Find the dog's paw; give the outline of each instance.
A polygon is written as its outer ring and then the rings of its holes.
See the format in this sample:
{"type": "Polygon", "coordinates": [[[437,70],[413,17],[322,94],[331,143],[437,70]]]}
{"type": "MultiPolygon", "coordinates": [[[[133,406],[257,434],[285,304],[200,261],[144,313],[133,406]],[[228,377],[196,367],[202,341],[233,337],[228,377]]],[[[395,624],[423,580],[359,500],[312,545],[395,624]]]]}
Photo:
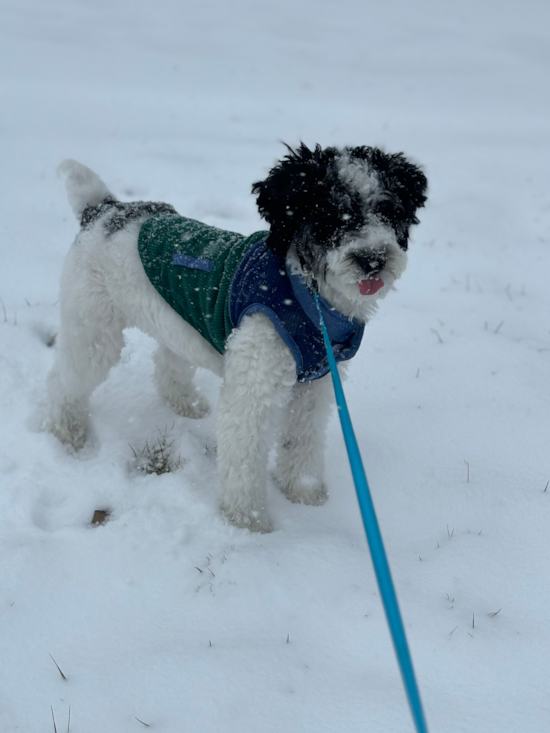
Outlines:
{"type": "Polygon", "coordinates": [[[328,492],[324,483],[321,479],[310,475],[304,475],[290,482],[284,483],[277,482],[281,491],[288,499],[294,503],[319,506],[325,503],[328,497],[328,492]]]}
{"type": "Polygon", "coordinates": [[[46,424],[46,429],[50,432],[61,442],[71,447],[76,451],[81,450],[85,445],[87,438],[87,425],[85,420],[82,420],[64,415],[62,420],[53,420],[46,424]]]}
{"type": "Polygon", "coordinates": [[[247,529],[254,532],[268,533],[272,531],[272,526],[267,512],[254,510],[249,512],[239,509],[224,509],[222,506],[222,511],[224,515],[231,524],[238,528],[247,529]]]}
{"type": "Polygon", "coordinates": [[[167,401],[172,410],[178,415],[192,419],[200,419],[206,416],[210,410],[207,400],[198,394],[194,394],[191,398],[183,395],[178,398],[167,398],[167,401]]]}

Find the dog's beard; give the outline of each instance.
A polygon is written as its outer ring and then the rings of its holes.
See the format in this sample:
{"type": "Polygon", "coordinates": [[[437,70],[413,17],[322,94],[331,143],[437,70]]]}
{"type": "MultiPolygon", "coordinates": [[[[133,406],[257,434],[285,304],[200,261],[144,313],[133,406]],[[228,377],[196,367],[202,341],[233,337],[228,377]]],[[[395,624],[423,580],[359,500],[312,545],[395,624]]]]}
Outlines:
{"type": "Polygon", "coordinates": [[[310,286],[316,283],[320,293],[334,308],[346,316],[366,322],[376,310],[378,300],[384,298],[404,271],[407,263],[407,254],[398,244],[392,228],[376,223],[367,227],[360,233],[344,236],[339,245],[327,248],[313,242],[305,233],[290,250],[288,260],[292,270],[304,277],[310,286]]]}

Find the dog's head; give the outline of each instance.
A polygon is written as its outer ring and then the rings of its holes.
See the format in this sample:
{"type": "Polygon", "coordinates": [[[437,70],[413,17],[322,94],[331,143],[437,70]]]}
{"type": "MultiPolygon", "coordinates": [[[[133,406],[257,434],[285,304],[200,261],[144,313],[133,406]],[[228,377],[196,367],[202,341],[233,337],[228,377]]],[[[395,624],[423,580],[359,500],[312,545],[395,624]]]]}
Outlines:
{"type": "Polygon", "coordinates": [[[377,298],[385,295],[406,268],[409,226],[419,223],[415,213],[426,201],[427,180],[422,171],[400,154],[387,154],[376,148],[364,147],[338,149],[331,147],[323,149],[318,145],[312,151],[303,144],[295,150],[288,147],[289,153],[270,172],[266,179],[253,185],[260,214],[271,226],[267,243],[271,250],[283,259],[295,254],[305,275],[317,281],[322,294],[339,310],[358,317],[366,315],[377,298]]]}

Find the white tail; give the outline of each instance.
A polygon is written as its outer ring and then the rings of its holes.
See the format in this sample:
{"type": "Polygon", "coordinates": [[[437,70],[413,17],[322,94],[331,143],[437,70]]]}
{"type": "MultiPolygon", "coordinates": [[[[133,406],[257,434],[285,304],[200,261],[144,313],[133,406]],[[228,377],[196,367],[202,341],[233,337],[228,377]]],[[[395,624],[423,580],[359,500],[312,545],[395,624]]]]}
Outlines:
{"type": "Polygon", "coordinates": [[[65,177],[65,181],[69,202],[77,218],[80,218],[85,208],[89,206],[95,206],[102,202],[106,197],[112,195],[105,184],[92,170],[72,159],[67,159],[62,162],[58,168],[58,174],[65,177]]]}

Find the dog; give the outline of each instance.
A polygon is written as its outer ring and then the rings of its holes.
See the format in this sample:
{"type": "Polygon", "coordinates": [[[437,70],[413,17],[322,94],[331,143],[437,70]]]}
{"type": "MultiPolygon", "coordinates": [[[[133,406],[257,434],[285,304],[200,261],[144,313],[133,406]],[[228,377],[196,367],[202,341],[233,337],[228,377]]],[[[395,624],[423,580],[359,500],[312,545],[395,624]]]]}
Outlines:
{"type": "Polygon", "coordinates": [[[196,367],[206,368],[223,377],[217,419],[220,509],[232,525],[254,531],[270,531],[271,524],[266,504],[267,465],[272,431],[278,424],[276,483],[290,501],[311,505],[323,505],[328,495],[324,479],[324,435],[332,398],[327,362],[312,291],[317,290],[336,358],[341,364],[356,354],[365,325],[406,267],[410,226],[419,223],[415,213],[426,202],[427,180],[422,170],[401,153],[389,154],[373,147],[309,148],[304,143],[288,152],[270,171],[266,179],[252,184],[259,212],[271,228],[247,238],[181,217],[169,204],[143,202],[123,203],[116,199],[97,175],[74,160],[62,163],[69,201],[82,226],[65,260],[60,289],[61,320],[57,360],[48,378],[50,432],[77,451],[86,444],[89,397],[120,357],[125,327],[137,327],[156,339],[155,380],[161,396],[177,414],[197,419],[208,412],[208,404],[193,385],[196,367]]]}

